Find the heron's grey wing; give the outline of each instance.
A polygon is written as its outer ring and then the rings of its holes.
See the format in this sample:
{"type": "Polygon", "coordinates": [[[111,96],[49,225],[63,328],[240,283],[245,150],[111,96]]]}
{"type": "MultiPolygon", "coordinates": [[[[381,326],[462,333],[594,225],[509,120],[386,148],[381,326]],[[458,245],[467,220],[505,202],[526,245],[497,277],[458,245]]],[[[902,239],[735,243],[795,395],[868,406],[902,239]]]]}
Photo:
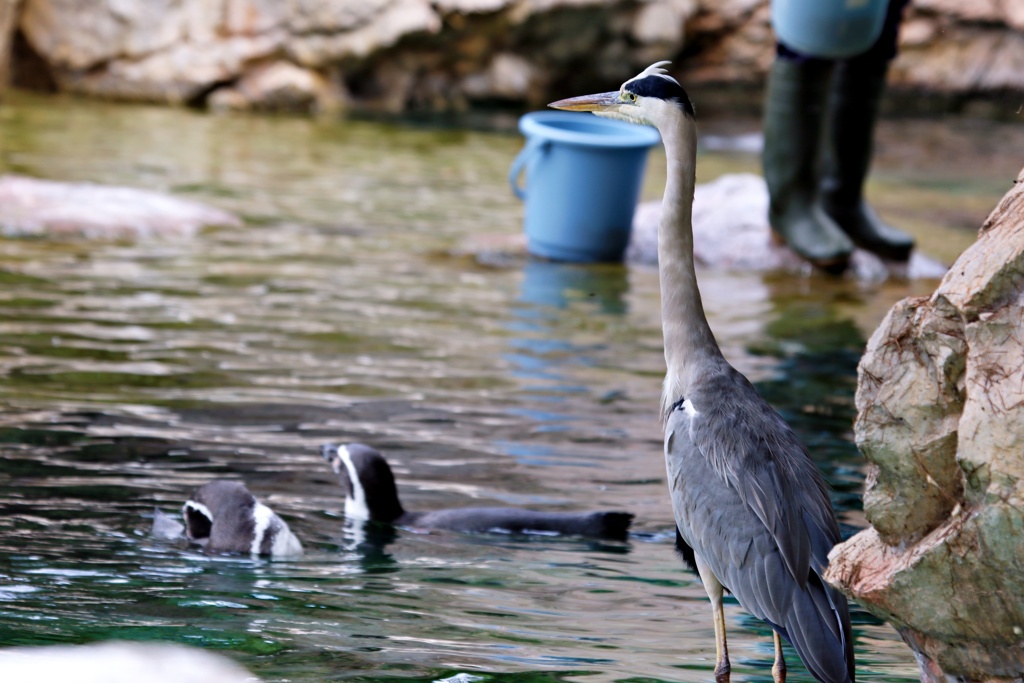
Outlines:
{"type": "Polygon", "coordinates": [[[691,431],[694,443],[718,475],[735,491],[771,534],[791,575],[802,586],[806,581],[808,568],[812,562],[820,568],[827,564],[827,553],[840,538],[825,483],[802,444],[785,421],[763,400],[745,377],[729,366],[723,371],[710,375],[691,399],[694,404],[691,431]]]}
{"type": "Polygon", "coordinates": [[[852,678],[852,648],[846,599],[820,579],[829,551],[840,538],[824,483],[802,445],[782,419],[756,393],[743,376],[729,368],[714,381],[708,381],[683,408],[669,415],[666,443],[666,456],[677,526],[686,541],[749,612],[775,625],[794,645],[809,668],[826,681],[846,681],[852,678]]]}
{"type": "Polygon", "coordinates": [[[695,417],[677,410],[669,417],[666,441],[666,459],[672,503],[678,530],[683,539],[708,566],[723,585],[735,594],[744,608],[756,616],[779,627],[799,584],[789,571],[772,534],[725,476],[716,470],[695,439],[695,417]]]}

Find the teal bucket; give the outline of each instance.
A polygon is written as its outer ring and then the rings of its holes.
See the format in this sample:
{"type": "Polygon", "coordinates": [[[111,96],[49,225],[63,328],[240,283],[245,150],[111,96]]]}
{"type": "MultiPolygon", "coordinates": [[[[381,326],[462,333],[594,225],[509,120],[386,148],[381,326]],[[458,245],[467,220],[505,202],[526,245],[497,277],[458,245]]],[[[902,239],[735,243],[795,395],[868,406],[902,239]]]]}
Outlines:
{"type": "Polygon", "coordinates": [[[525,203],[524,222],[528,250],[531,254],[552,260],[576,262],[620,261],[630,240],[634,210],[639,197],[648,150],[660,140],[658,132],[652,128],[597,117],[591,114],[551,111],[528,113],[519,119],[519,127],[527,142],[510,167],[509,180],[512,190],[525,203]],[[518,184],[520,175],[525,169],[525,188],[518,184]]]}
{"type": "Polygon", "coordinates": [[[866,51],[877,41],[883,27],[889,0],[771,0],[771,21],[778,40],[787,47],[800,53],[820,58],[839,59],[855,56],[866,51]]]}

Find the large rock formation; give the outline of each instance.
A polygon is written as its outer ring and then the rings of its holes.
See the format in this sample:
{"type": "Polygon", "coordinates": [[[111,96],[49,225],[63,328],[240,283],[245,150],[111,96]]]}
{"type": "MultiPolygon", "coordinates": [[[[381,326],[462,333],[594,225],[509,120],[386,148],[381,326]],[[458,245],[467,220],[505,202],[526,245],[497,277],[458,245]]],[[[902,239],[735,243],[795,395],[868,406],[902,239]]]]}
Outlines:
{"type": "MultiPolygon", "coordinates": [[[[775,52],[767,0],[361,0],[122,0],[100,3],[77,0],[22,0],[15,27],[22,37],[14,60],[49,73],[33,79],[69,91],[101,97],[169,102],[213,103],[220,107],[324,109],[341,103],[397,111],[409,108],[458,109],[477,101],[496,100],[539,106],[556,96],[590,87],[594,82],[617,83],[657,59],[673,58],[689,86],[711,83],[748,84],[758,91],[775,52]]],[[[972,94],[1024,88],[1024,13],[1019,2],[991,0],[919,0],[913,4],[904,33],[904,50],[892,77],[898,86],[950,93],[972,94]]],[[[19,0],[0,0],[0,54],[6,54],[3,8],[16,6],[19,0]]]]}
{"type": "Polygon", "coordinates": [[[931,297],[907,299],[895,305],[870,340],[858,372],[856,440],[870,463],[864,507],[872,526],[834,549],[827,578],[871,611],[894,625],[918,656],[924,681],[941,681],[943,674],[970,681],[1022,678],[1024,671],[1024,336],[1024,171],[984,224],[977,241],[953,265],[931,297]]]}

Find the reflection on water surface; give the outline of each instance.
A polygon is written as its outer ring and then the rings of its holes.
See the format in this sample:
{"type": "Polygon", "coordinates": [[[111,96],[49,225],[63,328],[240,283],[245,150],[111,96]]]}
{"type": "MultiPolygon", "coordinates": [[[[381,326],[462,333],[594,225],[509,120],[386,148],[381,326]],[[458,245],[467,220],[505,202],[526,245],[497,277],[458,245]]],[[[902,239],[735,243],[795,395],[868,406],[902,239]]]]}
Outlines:
{"type": "MultiPolygon", "coordinates": [[[[248,218],[246,228],[211,230],[190,241],[119,243],[34,239],[0,241],[0,644],[74,643],[113,638],[178,641],[225,651],[267,680],[433,681],[470,673],[489,681],[707,681],[715,658],[710,610],[702,588],[674,557],[656,411],[662,370],[656,272],[642,268],[568,266],[500,258],[495,266],[451,254],[471,236],[517,234],[522,211],[504,183],[507,166],[522,143],[513,134],[423,130],[374,123],[210,116],[183,111],[24,99],[0,108],[0,171],[164,189],[236,211],[248,218]],[[343,528],[341,491],[317,453],[320,442],[366,440],[388,453],[410,510],[493,502],[556,509],[624,508],[637,513],[635,533],[627,543],[399,531],[355,545],[343,528]],[[193,487],[213,477],[239,478],[287,519],[310,552],[300,560],[279,562],[207,555],[146,537],[152,508],[174,511],[193,487]]],[[[855,365],[866,335],[895,298],[930,289],[931,283],[874,285],[710,272],[700,274],[708,315],[728,356],[798,428],[831,481],[847,532],[864,523],[858,509],[864,467],[850,439],[855,365]]],[[[917,679],[913,660],[890,628],[856,612],[860,675],[895,681],[917,679]]],[[[728,614],[735,680],[769,680],[772,651],[768,628],[731,605],[728,614]]],[[[704,156],[702,174],[750,168],[753,157],[704,156]]],[[[654,153],[646,194],[655,196],[662,177],[654,153]]],[[[794,659],[790,680],[811,680],[794,659]]],[[[899,185],[883,188],[892,202],[899,185]]]]}

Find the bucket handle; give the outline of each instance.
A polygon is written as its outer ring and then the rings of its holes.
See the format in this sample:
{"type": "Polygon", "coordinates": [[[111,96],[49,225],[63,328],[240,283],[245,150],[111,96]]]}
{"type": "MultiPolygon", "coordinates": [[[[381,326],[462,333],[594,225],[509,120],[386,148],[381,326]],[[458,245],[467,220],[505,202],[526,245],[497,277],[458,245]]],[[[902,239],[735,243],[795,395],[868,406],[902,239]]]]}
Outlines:
{"type": "Polygon", "coordinates": [[[519,186],[518,181],[519,177],[528,161],[537,154],[545,150],[551,144],[548,140],[541,138],[534,138],[529,140],[514,160],[510,169],[508,179],[513,193],[521,200],[525,200],[526,194],[526,188],[519,186]]]}

